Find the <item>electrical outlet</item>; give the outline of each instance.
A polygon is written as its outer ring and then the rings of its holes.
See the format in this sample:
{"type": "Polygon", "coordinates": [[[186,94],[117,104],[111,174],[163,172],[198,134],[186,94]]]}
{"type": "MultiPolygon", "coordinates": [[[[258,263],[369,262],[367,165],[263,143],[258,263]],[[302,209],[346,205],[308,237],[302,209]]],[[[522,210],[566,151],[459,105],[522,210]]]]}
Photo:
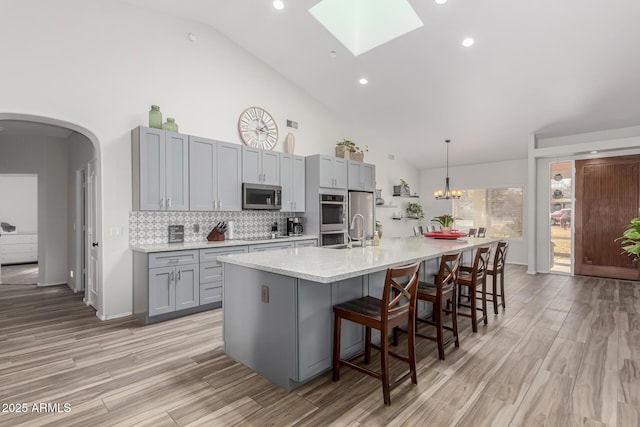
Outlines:
{"type": "Polygon", "coordinates": [[[298,129],[298,123],[294,121],[290,120],[287,120],[286,123],[287,123],[286,126],[290,128],[297,129],[298,129]]]}
{"type": "Polygon", "coordinates": [[[395,155],[393,154],[388,154],[387,157],[390,160],[395,160],[395,155]]]}
{"type": "Polygon", "coordinates": [[[261,288],[261,299],[263,303],[269,303],[269,287],[266,285],[262,285],[261,288]]]}
{"type": "Polygon", "coordinates": [[[110,230],[110,236],[114,237],[121,236],[122,232],[122,228],[120,227],[111,227],[110,230]]]}

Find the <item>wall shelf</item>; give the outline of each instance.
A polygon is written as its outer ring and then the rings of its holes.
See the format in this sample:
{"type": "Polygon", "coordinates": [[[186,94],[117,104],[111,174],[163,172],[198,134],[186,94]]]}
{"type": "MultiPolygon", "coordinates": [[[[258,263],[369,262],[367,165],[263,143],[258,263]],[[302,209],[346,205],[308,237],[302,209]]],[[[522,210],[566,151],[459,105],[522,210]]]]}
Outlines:
{"type": "Polygon", "coordinates": [[[394,205],[376,205],[376,208],[397,208],[400,206],[394,205]]]}
{"type": "Polygon", "coordinates": [[[393,197],[410,198],[418,198],[421,196],[417,195],[400,195],[394,194],[393,197]]]}

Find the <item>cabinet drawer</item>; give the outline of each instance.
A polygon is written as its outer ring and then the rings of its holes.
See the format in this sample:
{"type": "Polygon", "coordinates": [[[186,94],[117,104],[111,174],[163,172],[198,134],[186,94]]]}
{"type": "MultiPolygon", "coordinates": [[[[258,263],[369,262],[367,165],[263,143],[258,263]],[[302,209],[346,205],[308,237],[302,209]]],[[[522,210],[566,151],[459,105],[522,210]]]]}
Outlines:
{"type": "Polygon", "coordinates": [[[37,243],[38,239],[38,234],[2,234],[2,236],[0,239],[0,245],[10,244],[33,243],[37,243]]]}
{"type": "Polygon", "coordinates": [[[294,247],[298,248],[301,247],[316,247],[318,246],[316,238],[312,240],[295,241],[294,243],[294,247]]]}
{"type": "Polygon", "coordinates": [[[249,253],[254,252],[269,251],[276,250],[294,248],[293,242],[285,242],[283,243],[273,243],[253,245],[249,245],[249,253]]]}
{"type": "MultiPolygon", "coordinates": [[[[200,260],[203,262],[216,261],[218,256],[233,254],[243,253],[247,253],[247,246],[239,246],[232,248],[214,248],[200,249],[200,260]]],[[[220,262],[215,264],[218,266],[221,266],[220,262]]]]}
{"type": "Polygon", "coordinates": [[[200,284],[215,282],[215,281],[220,282],[222,281],[222,268],[220,263],[214,261],[212,262],[204,262],[200,263],[200,284]]]}
{"type": "Polygon", "coordinates": [[[4,244],[0,245],[0,254],[25,253],[37,253],[37,243],[22,243],[18,244],[4,244]]]}
{"type": "Polygon", "coordinates": [[[149,255],[149,268],[153,268],[182,265],[198,263],[199,261],[199,255],[197,250],[193,250],[189,251],[181,251],[163,252],[153,253],[149,255]]]}
{"type": "Polygon", "coordinates": [[[219,282],[215,284],[200,284],[200,305],[222,301],[222,287],[219,282]]]}

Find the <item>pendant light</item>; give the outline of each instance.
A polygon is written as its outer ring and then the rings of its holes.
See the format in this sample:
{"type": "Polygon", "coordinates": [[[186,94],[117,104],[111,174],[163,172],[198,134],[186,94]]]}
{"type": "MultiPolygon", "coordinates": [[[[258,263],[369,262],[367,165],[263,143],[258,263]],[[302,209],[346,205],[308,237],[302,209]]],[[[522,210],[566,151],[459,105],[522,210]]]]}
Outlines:
{"type": "Polygon", "coordinates": [[[437,200],[460,199],[462,192],[459,190],[450,190],[449,181],[448,168],[449,146],[450,140],[446,140],[445,142],[447,145],[446,170],[446,175],[445,186],[444,190],[438,190],[434,192],[434,196],[437,200]]]}

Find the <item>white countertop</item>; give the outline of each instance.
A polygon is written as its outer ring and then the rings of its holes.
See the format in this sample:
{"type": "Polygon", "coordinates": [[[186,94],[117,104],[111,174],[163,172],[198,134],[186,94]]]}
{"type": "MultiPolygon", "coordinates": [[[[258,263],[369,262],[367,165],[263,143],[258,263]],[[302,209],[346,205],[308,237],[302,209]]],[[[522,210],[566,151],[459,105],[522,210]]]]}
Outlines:
{"type": "Polygon", "coordinates": [[[134,251],[147,253],[182,250],[202,249],[220,247],[227,247],[248,245],[270,243],[275,243],[304,240],[317,239],[318,237],[314,235],[304,235],[302,236],[292,237],[284,236],[273,239],[271,238],[266,238],[262,240],[245,240],[239,239],[211,242],[207,241],[176,243],[149,244],[145,245],[131,245],[130,249],[134,251]]]}
{"type": "Polygon", "coordinates": [[[351,249],[333,249],[318,247],[307,247],[265,252],[219,256],[217,261],[232,264],[321,283],[329,283],[412,263],[423,260],[436,258],[447,252],[468,250],[496,242],[500,239],[484,238],[466,238],[459,240],[432,239],[419,236],[402,238],[380,239],[380,246],[355,247],[351,249]]]}

